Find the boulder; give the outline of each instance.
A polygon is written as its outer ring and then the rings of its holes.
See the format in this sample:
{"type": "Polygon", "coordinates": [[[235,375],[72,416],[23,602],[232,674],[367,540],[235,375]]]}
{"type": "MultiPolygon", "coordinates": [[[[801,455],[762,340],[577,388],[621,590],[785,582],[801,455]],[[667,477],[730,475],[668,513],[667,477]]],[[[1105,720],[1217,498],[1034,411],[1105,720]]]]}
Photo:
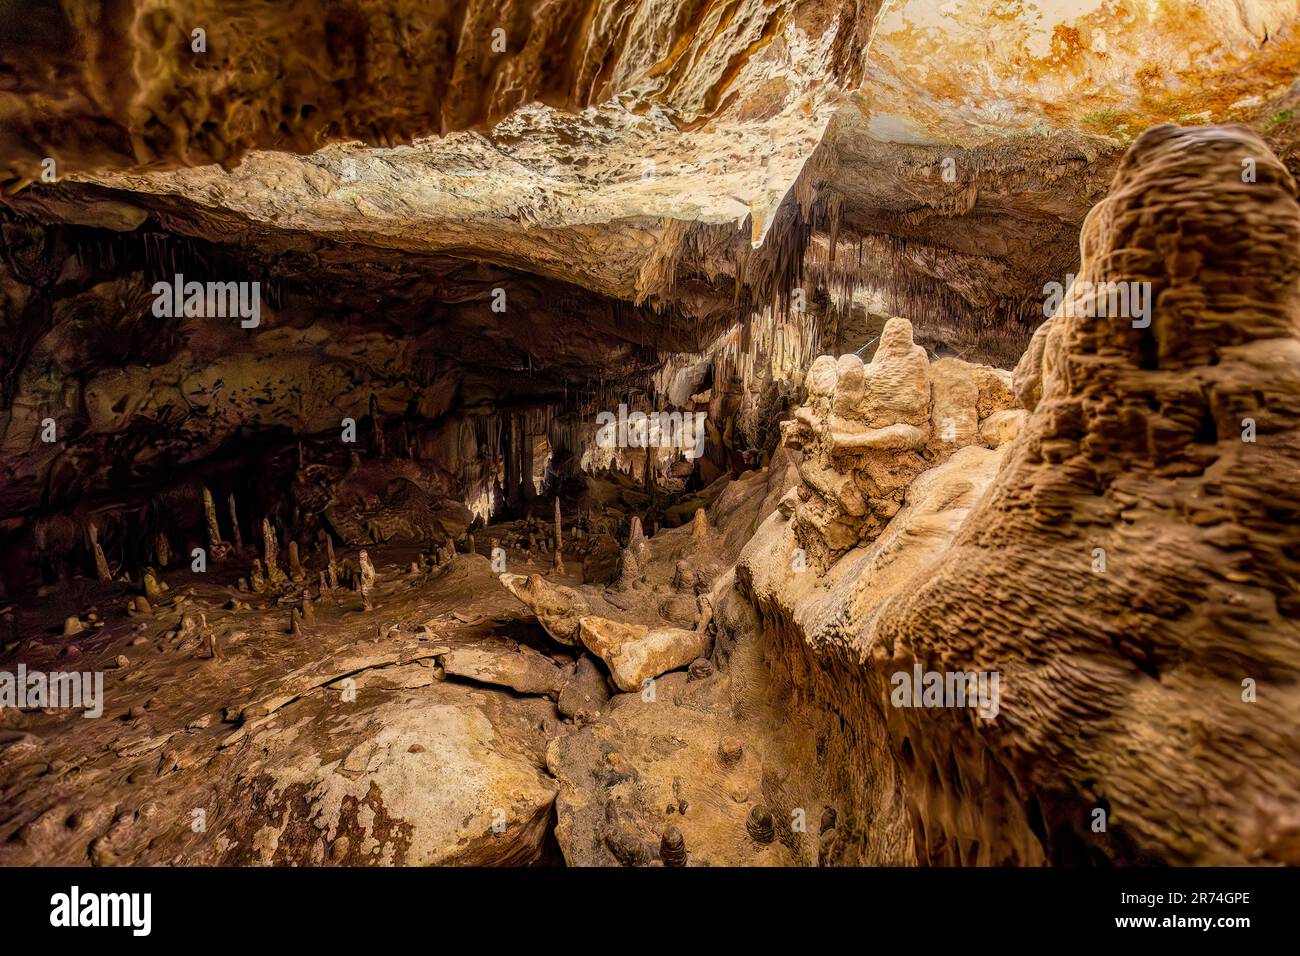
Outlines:
{"type": "Polygon", "coordinates": [[[616,684],[623,692],[639,690],[644,680],[687,666],[707,651],[708,637],[705,631],[668,627],[651,628],[643,625],[620,623],[592,615],[580,619],[579,635],[583,644],[609,666],[616,684]]]}

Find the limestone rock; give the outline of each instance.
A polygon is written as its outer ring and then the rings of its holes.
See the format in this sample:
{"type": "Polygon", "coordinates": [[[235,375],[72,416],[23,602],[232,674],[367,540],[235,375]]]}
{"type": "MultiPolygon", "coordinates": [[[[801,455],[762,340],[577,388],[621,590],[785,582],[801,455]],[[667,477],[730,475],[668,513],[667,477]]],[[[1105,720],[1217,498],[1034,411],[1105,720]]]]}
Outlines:
{"type": "Polygon", "coordinates": [[[668,671],[684,667],[704,653],[708,643],[708,633],[669,627],[651,628],[643,625],[625,624],[594,616],[585,616],[579,620],[579,636],[583,644],[609,666],[615,683],[623,691],[640,690],[644,680],[657,677],[668,671]]]}
{"type": "MultiPolygon", "coordinates": [[[[1293,291],[1300,273],[1300,210],[1291,176],[1258,138],[1246,130],[1160,127],[1139,137],[1117,173],[1111,194],[1087,217],[1079,276],[1056,315],[1042,326],[1014,374],[1014,393],[1029,412],[995,409],[981,419],[981,445],[970,444],[912,480],[899,511],[880,533],[838,557],[816,583],[788,569],[801,511],[768,519],[747,547],[736,572],[777,635],[797,634],[773,659],[789,656],[803,696],[876,700],[851,718],[857,740],[889,738],[896,784],[907,797],[918,859],[944,864],[1168,861],[1186,863],[1295,862],[1283,844],[1274,795],[1300,793],[1293,748],[1300,729],[1288,696],[1245,702],[1241,682],[1294,656],[1293,600],[1285,585],[1299,570],[1269,521],[1297,522],[1266,510],[1300,501],[1299,315],[1293,291]],[[897,702],[895,677],[930,670],[998,678],[1001,690],[983,710],[957,705],[922,711],[897,702]],[[1149,330],[1125,316],[1095,315],[1097,285],[1122,279],[1152,283],[1155,306],[1149,330]],[[1089,825],[1102,805],[1124,820],[1101,835],[1089,825]],[[843,664],[828,672],[801,663],[808,654],[829,655],[843,664]],[[1198,727],[1194,753],[1171,728],[1198,727]],[[1258,181],[1241,183],[1241,157],[1253,159],[1258,181]],[[1243,440],[1242,419],[1263,423],[1254,441],[1243,440]],[[978,780],[979,801],[964,796],[978,780]],[[1200,826],[1213,813],[1223,826],[1200,826]]],[[[889,833],[889,789],[844,794],[889,833]]],[[[843,825],[835,825],[834,853],[854,842],[843,825]]],[[[820,447],[808,426],[799,424],[806,456],[820,447]]],[[[850,768],[863,758],[844,750],[835,758],[850,768]]],[[[849,460],[821,465],[828,472],[862,465],[849,460]]]]}
{"type": "Polygon", "coordinates": [[[991,448],[997,448],[1015,439],[1019,435],[1028,414],[1020,409],[1005,409],[994,412],[981,422],[979,428],[980,441],[991,448]]]}
{"type": "MultiPolygon", "coordinates": [[[[235,838],[226,851],[226,862],[273,864],[305,858],[313,837],[334,840],[347,835],[352,848],[332,863],[347,865],[515,865],[529,863],[540,853],[555,787],[513,746],[503,740],[486,712],[476,707],[447,701],[414,705],[409,694],[371,714],[371,732],[341,757],[327,762],[292,745],[273,752],[229,828],[235,838]],[[276,819],[276,841],[254,839],[268,819],[276,819]]],[[[348,725],[358,718],[342,715],[348,725]]]]}
{"type": "Polygon", "coordinates": [[[506,573],[499,576],[507,589],[536,615],[539,622],[551,637],[562,644],[571,645],[578,643],[579,620],[588,609],[588,604],[580,594],[571,588],[550,584],[539,573],[527,576],[506,573]]]}
{"type": "Polygon", "coordinates": [[[501,649],[486,647],[471,647],[453,650],[440,658],[445,674],[486,683],[506,686],[520,693],[549,695],[557,698],[565,682],[565,676],[560,668],[531,648],[501,649]]]}
{"type": "Polygon", "coordinates": [[[557,700],[557,708],[561,714],[579,724],[589,723],[597,717],[610,697],[610,690],[605,677],[590,655],[585,654],[578,660],[574,673],[564,686],[557,700]]]}

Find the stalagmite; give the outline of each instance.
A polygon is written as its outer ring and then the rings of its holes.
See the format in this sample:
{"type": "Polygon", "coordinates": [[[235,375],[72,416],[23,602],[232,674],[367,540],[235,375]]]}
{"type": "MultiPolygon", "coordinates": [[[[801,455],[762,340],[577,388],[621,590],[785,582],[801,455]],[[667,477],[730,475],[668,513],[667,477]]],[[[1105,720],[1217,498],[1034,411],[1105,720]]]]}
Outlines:
{"type": "Polygon", "coordinates": [[[635,550],[630,546],[623,549],[620,556],[617,579],[615,585],[616,590],[623,591],[627,590],[633,586],[640,575],[640,568],[635,550]]]}
{"type": "Polygon", "coordinates": [[[251,589],[255,592],[260,592],[266,589],[266,580],[263,572],[261,560],[255,558],[252,563],[249,581],[251,589]]]}
{"type": "Polygon", "coordinates": [[[236,549],[242,550],[243,546],[241,530],[237,512],[235,495],[231,492],[228,497],[228,507],[231,524],[234,545],[236,549]]]}
{"type": "Polygon", "coordinates": [[[301,607],[303,622],[305,625],[310,626],[315,624],[315,617],[314,604],[308,591],[304,589],[302,593],[302,600],[301,607]]]}
{"type": "Polygon", "coordinates": [[[202,490],[202,496],[209,546],[209,553],[214,558],[220,558],[226,553],[227,548],[221,536],[218,524],[214,500],[209,489],[205,486],[202,490]]]}
{"type": "Polygon", "coordinates": [[[703,539],[708,536],[709,528],[706,515],[703,507],[695,510],[692,526],[692,538],[698,540],[703,539]]]}
{"type": "Polygon", "coordinates": [[[322,530],[319,535],[324,539],[324,543],[326,552],[326,562],[331,588],[337,587],[337,567],[335,553],[332,538],[327,531],[322,530]]]}
{"type": "Polygon", "coordinates": [[[268,518],[264,518],[262,523],[263,555],[267,581],[272,585],[282,583],[285,579],[284,573],[278,568],[277,562],[278,546],[275,534],[268,518]]]}
{"type": "Polygon", "coordinates": [[[217,660],[221,659],[222,653],[218,634],[214,628],[210,628],[206,619],[206,614],[200,613],[200,633],[205,638],[210,659],[217,660]]]}
{"type": "Polygon", "coordinates": [[[151,602],[158,603],[162,601],[164,596],[163,591],[163,587],[158,581],[155,573],[152,568],[146,568],[143,574],[143,588],[144,594],[151,602]]]}
{"type": "Polygon", "coordinates": [[[664,831],[661,837],[660,848],[660,859],[665,867],[685,867],[687,860],[687,852],[683,836],[678,828],[674,826],[668,826],[664,831]]]}
{"type": "Polygon", "coordinates": [[[172,555],[169,542],[164,532],[159,532],[155,542],[155,556],[160,567],[167,567],[171,562],[172,555]]]}
{"type": "Polygon", "coordinates": [[[302,637],[302,617],[298,608],[292,608],[290,620],[290,633],[296,638],[302,637]]]}
{"type": "Polygon", "coordinates": [[[290,541],[288,547],[290,574],[291,579],[295,582],[301,582],[305,577],[305,572],[300,562],[298,545],[296,541],[290,541]]]}
{"type": "Polygon", "coordinates": [[[558,495],[554,503],[554,545],[557,552],[561,550],[563,546],[561,505],[558,495]]]}
{"type": "Polygon", "coordinates": [[[98,540],[98,529],[93,522],[88,525],[89,535],[98,579],[102,581],[112,581],[112,575],[106,557],[98,540]]]}
{"type": "Polygon", "coordinates": [[[365,611],[370,611],[374,609],[370,599],[374,586],[376,574],[367,552],[364,548],[359,554],[360,573],[358,580],[358,588],[362,598],[365,611]]]}

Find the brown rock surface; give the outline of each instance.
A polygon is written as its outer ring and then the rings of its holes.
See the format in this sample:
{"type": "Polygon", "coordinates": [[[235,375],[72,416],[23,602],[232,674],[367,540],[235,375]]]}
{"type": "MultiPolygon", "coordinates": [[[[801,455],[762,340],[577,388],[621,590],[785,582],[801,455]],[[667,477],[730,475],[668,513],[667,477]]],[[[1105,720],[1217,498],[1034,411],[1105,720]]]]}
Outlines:
{"type": "Polygon", "coordinates": [[[484,1],[9,3],[0,30],[0,696],[17,666],[103,678],[102,714],[37,698],[0,706],[0,862],[9,864],[526,865],[1297,864],[1300,460],[1299,16],[1293,0],[934,5],[923,0],[484,1]],[[183,280],[212,284],[176,315],[156,287],[183,280]],[[213,307],[249,291],[255,315],[213,307]]]}
{"type": "Polygon", "coordinates": [[[588,650],[606,662],[610,668],[615,683],[623,692],[641,689],[643,683],[668,671],[680,669],[704,654],[709,641],[707,630],[687,630],[680,628],[650,628],[643,625],[623,624],[594,616],[586,616],[579,619],[579,637],[588,650]]]}
{"type": "Polygon", "coordinates": [[[1159,129],[1144,135],[1123,161],[1110,197],[1091,213],[1081,239],[1084,264],[1074,295],[1040,333],[1017,373],[1018,382],[1035,381],[1021,438],[991,453],[970,445],[908,488],[910,504],[860,558],[852,551],[837,563],[824,590],[782,570],[793,537],[775,516],[750,546],[739,568],[760,607],[832,654],[881,708],[860,713],[863,729],[890,736],[920,860],[937,863],[1195,862],[1206,863],[1284,862],[1275,800],[1297,795],[1294,718],[1296,629],[1286,580],[1294,575],[1282,513],[1297,497],[1297,343],[1300,218],[1293,181],[1259,139],[1247,131],[1159,129]],[[970,709],[896,707],[890,685],[920,669],[1000,675],[1001,696],[990,721],[970,709]],[[1149,330],[1124,317],[1082,317],[1087,281],[1151,282],[1156,306],[1149,330]],[[963,500],[959,513],[944,504],[942,525],[924,517],[937,504],[963,500]],[[1267,683],[1271,694],[1246,703],[1243,688],[1267,683]],[[1257,163],[1258,180],[1243,183],[1241,159],[1257,163]],[[1242,440],[1246,418],[1257,421],[1257,440],[1242,440]],[[875,574],[853,570],[861,561],[881,562],[875,574]],[[889,548],[922,533],[892,561],[889,548]],[[1098,810],[1109,820],[1103,833],[1093,829],[1098,810]]]}

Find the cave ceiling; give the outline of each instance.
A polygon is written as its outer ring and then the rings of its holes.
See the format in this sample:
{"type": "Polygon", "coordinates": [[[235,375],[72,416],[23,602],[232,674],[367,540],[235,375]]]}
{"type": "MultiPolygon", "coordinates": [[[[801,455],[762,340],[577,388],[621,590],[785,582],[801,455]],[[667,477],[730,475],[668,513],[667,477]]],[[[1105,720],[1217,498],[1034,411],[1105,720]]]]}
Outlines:
{"type": "Polygon", "coordinates": [[[378,299],[390,296],[404,253],[411,273],[463,272],[468,262],[642,306],[677,348],[697,348],[719,327],[756,309],[784,306],[794,284],[835,287],[843,309],[861,288],[881,290],[925,332],[963,342],[987,357],[1015,356],[1041,317],[1041,286],[1073,267],[1072,235],[1106,187],[1125,143],[1152,124],[1238,121],[1254,126],[1294,168],[1298,9],[1296,2],[922,2],[642,3],[333,4],[323,20],[306,4],[171,4],[31,5],[26,44],[4,43],[0,166],[14,211],[40,219],[125,232],[157,230],[234,247],[253,270],[271,271],[285,254],[345,262],[378,299]],[[73,26],[99,40],[97,49],[79,49],[67,39],[73,26]],[[45,157],[54,158],[59,182],[40,182],[45,157]],[[207,50],[194,53],[191,31],[203,27],[207,50]]]}

